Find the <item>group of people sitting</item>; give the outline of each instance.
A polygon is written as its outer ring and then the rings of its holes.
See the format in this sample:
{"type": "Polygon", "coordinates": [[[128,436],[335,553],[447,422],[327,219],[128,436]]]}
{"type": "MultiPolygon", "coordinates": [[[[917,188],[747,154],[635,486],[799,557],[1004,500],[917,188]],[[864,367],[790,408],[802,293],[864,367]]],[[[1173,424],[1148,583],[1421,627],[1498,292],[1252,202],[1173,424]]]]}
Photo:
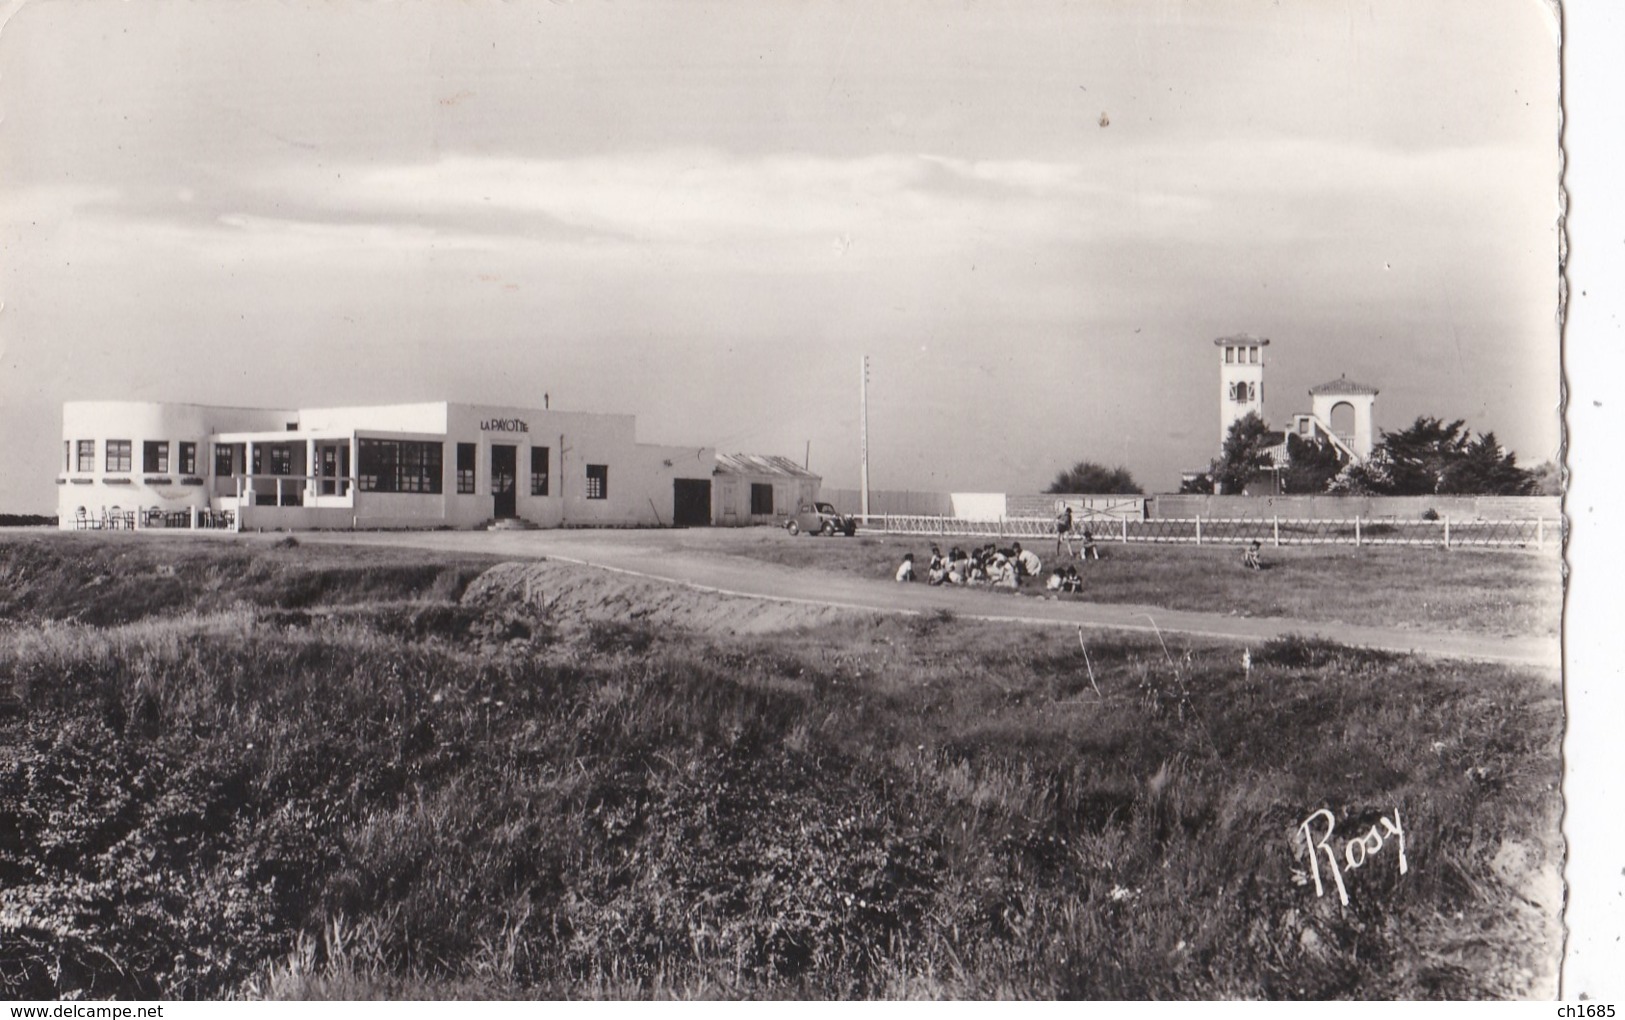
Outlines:
{"type": "MultiPolygon", "coordinates": [[[[1007,548],[1000,548],[992,542],[968,551],[958,546],[952,547],[945,556],[936,544],[931,544],[931,557],[925,572],[926,583],[934,585],[977,586],[1019,588],[1024,580],[1039,578],[1044,568],[1037,554],[1017,543],[1007,548]]],[[[1082,580],[1074,566],[1053,569],[1046,582],[1046,589],[1053,591],[1075,592],[1082,590],[1082,580]]],[[[913,553],[906,553],[896,573],[897,582],[917,581],[913,553]]]]}
{"type": "Polygon", "coordinates": [[[1052,571],[1046,583],[1046,589],[1050,591],[1057,591],[1065,593],[1080,593],[1083,589],[1082,577],[1074,565],[1068,565],[1052,571]]]}

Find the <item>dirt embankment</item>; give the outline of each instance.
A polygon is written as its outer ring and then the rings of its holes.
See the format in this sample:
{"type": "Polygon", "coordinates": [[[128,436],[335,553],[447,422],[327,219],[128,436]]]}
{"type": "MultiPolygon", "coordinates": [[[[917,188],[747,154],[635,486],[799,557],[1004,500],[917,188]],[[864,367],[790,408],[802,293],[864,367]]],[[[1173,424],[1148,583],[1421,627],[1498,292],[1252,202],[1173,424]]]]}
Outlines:
{"type": "Polygon", "coordinates": [[[542,560],[497,564],[470,583],[463,596],[463,603],[484,608],[519,607],[542,614],[556,625],[587,624],[597,622],[641,622],[656,627],[673,627],[713,634],[755,634],[799,628],[866,614],[863,610],[754,597],[738,597],[678,584],[648,579],[610,569],[542,560]]]}

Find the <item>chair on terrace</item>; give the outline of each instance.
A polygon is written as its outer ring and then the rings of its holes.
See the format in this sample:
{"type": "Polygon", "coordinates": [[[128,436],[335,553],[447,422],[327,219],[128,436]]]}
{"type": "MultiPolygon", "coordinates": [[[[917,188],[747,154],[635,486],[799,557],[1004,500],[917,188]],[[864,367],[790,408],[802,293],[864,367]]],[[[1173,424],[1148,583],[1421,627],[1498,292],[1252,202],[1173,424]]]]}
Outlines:
{"type": "Polygon", "coordinates": [[[104,527],[110,530],[115,530],[122,527],[123,517],[123,512],[119,506],[115,505],[104,509],[104,527]]]}
{"type": "Polygon", "coordinates": [[[84,506],[80,506],[76,508],[74,520],[76,530],[85,530],[91,527],[92,522],[84,506]]]}
{"type": "Polygon", "coordinates": [[[142,512],[141,524],[144,528],[163,527],[165,522],[164,512],[160,506],[154,505],[142,512]]]}

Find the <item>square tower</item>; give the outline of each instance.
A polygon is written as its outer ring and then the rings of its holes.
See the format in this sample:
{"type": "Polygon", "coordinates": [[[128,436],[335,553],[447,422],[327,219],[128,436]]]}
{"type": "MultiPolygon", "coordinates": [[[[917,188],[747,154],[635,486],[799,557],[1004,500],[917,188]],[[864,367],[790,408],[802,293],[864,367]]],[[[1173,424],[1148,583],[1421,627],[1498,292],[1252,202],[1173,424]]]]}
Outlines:
{"type": "Polygon", "coordinates": [[[1248,413],[1257,412],[1261,418],[1264,397],[1263,370],[1265,362],[1264,349],[1270,343],[1269,339],[1243,333],[1216,339],[1214,343],[1220,350],[1220,422],[1219,445],[1221,449],[1232,425],[1248,413]]]}

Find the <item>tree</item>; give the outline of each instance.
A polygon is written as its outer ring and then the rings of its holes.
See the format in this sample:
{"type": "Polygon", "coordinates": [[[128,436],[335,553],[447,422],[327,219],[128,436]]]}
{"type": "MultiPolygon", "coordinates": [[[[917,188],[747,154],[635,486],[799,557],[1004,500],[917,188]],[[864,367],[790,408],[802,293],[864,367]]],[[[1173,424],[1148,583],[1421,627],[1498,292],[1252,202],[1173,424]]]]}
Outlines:
{"type": "Polygon", "coordinates": [[[1384,453],[1389,479],[1388,495],[1430,495],[1442,492],[1448,470],[1463,457],[1470,441],[1462,419],[1446,424],[1437,418],[1419,416],[1409,428],[1395,432],[1384,431],[1380,446],[1384,453]]]}
{"type": "Polygon", "coordinates": [[[1330,494],[1356,496],[1382,495],[1387,491],[1390,481],[1387,474],[1385,461],[1377,455],[1380,450],[1363,464],[1350,461],[1328,484],[1326,491],[1330,494]]]}
{"type": "Polygon", "coordinates": [[[1198,494],[1207,495],[1213,493],[1213,480],[1210,473],[1204,472],[1190,477],[1182,478],[1179,490],[1179,494],[1198,494]]]}
{"type": "Polygon", "coordinates": [[[1235,494],[1243,492],[1246,486],[1271,466],[1268,450],[1272,445],[1268,427],[1257,412],[1250,412],[1232,424],[1227,435],[1220,458],[1214,461],[1210,472],[1214,481],[1221,484],[1224,492],[1235,494]]]}
{"type": "Polygon", "coordinates": [[[1547,460],[1527,470],[1535,482],[1535,489],[1534,494],[1552,496],[1563,494],[1563,472],[1561,467],[1551,460],[1547,460]]]}
{"type": "Polygon", "coordinates": [[[1448,467],[1439,491],[1449,493],[1509,495],[1530,495],[1536,493],[1537,481],[1531,472],[1517,467],[1515,454],[1502,448],[1491,431],[1480,435],[1464,448],[1462,456],[1448,467]]]}
{"type": "Polygon", "coordinates": [[[1368,481],[1381,486],[1377,491],[1389,495],[1469,494],[1474,495],[1525,495],[1535,493],[1540,483],[1533,473],[1517,466],[1515,455],[1501,447],[1491,431],[1473,437],[1462,420],[1447,423],[1435,418],[1420,415],[1409,428],[1396,432],[1383,432],[1382,441],[1373,452],[1368,481]]]}
{"type": "Polygon", "coordinates": [[[1281,475],[1282,492],[1293,494],[1323,493],[1344,468],[1344,462],[1337,449],[1330,443],[1319,438],[1306,439],[1290,431],[1287,435],[1288,465],[1281,475]]]}
{"type": "Polygon", "coordinates": [[[1084,460],[1057,474],[1045,492],[1053,494],[1099,494],[1103,495],[1126,494],[1143,494],[1143,490],[1134,480],[1130,472],[1121,465],[1109,468],[1095,462],[1084,460]]]}

